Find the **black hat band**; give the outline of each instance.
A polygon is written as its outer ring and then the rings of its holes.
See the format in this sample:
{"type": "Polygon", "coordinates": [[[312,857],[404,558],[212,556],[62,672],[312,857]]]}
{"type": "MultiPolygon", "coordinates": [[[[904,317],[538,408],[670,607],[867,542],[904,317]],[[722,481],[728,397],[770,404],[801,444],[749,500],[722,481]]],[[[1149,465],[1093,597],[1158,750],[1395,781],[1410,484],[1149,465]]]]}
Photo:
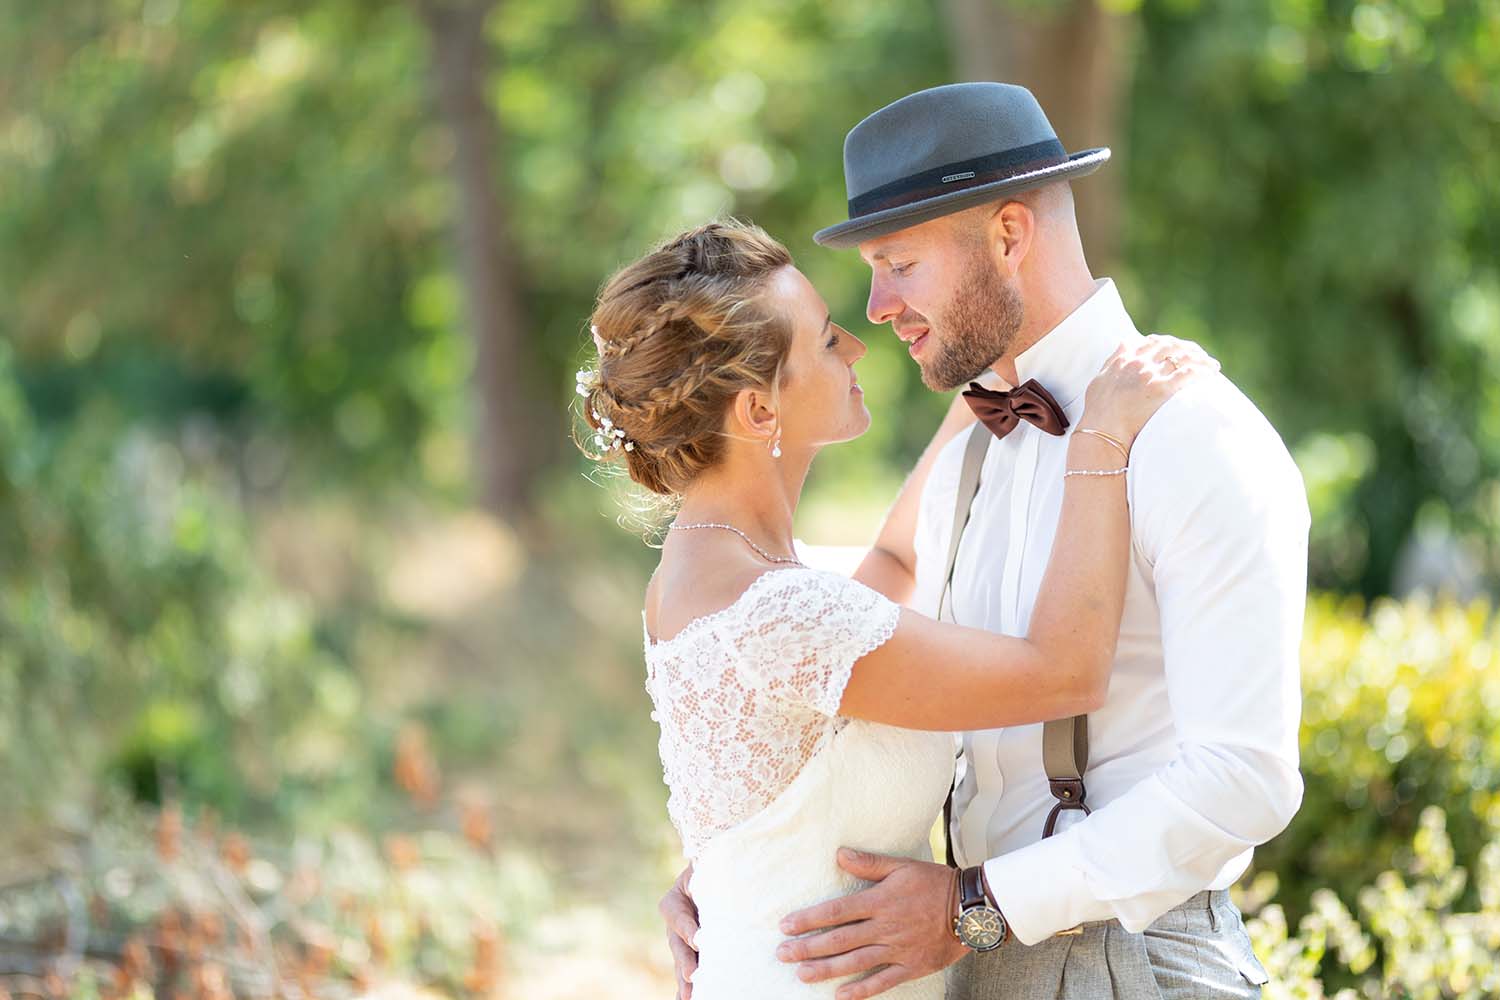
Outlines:
{"type": "Polygon", "coordinates": [[[1030,145],[944,165],[881,185],[849,200],[848,205],[850,219],[931,198],[954,191],[980,186],[1064,163],[1069,157],[1059,140],[1051,139],[1030,145]]]}

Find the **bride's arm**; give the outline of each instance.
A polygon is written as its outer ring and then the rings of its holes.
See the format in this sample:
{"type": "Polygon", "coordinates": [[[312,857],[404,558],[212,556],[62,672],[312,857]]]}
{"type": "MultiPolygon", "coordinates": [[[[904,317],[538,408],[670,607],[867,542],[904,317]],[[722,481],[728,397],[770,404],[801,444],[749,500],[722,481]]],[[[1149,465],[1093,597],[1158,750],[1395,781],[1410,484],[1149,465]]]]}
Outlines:
{"type": "MultiPolygon", "coordinates": [[[[916,559],[914,541],[920,496],[937,456],[949,441],[976,421],[973,412],[960,394],[955,396],[945,417],[904,484],[884,520],[874,543],[855,572],[853,578],[898,603],[906,603],[914,589],[916,559]]],[[[987,373],[981,381],[990,384],[991,376],[987,373]]]]}
{"type": "MultiPolygon", "coordinates": [[[[892,638],[856,662],[840,703],[839,714],[917,729],[956,731],[1032,723],[1093,711],[1103,704],[1123,610],[1130,531],[1125,475],[1066,477],[1058,529],[1025,639],[942,623],[904,609],[892,638]]],[[[1184,350],[1159,342],[1148,342],[1115,357],[1091,387],[1080,427],[1105,430],[1128,446],[1153,412],[1198,371],[1214,368],[1212,361],[1163,367],[1156,356],[1184,350]]],[[[1098,436],[1074,432],[1068,447],[1068,470],[1109,470],[1125,464],[1119,452],[1098,436]]]]}
{"type": "MultiPolygon", "coordinates": [[[[1058,531],[1026,639],[938,622],[904,608],[892,639],[857,661],[841,699],[840,714],[909,728],[950,731],[983,729],[1043,721],[1097,710],[1104,702],[1123,606],[1130,534],[1124,476],[1067,478],[1058,531]]],[[[1120,455],[1097,438],[1076,434],[1069,446],[1069,469],[1107,469],[1121,466],[1120,455]]]]}

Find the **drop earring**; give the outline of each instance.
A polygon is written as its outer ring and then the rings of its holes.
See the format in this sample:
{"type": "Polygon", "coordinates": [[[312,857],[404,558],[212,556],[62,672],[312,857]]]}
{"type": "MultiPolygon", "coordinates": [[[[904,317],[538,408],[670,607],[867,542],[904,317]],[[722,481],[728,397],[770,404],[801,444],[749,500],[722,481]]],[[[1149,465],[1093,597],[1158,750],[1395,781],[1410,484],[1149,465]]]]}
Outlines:
{"type": "Polygon", "coordinates": [[[778,429],[772,443],[771,454],[773,458],[780,458],[782,454],[781,443],[781,432],[779,428],[778,429]]]}

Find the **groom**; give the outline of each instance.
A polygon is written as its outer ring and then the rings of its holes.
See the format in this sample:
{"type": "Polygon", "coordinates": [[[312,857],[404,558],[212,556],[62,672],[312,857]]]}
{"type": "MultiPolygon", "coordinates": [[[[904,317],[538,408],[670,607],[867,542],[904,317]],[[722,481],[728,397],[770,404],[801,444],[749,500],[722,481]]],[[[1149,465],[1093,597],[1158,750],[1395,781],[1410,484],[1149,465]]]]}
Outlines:
{"type": "MultiPolygon", "coordinates": [[[[1128,453],[1132,551],[1123,621],[1106,705],[1087,719],[1047,726],[1027,726],[965,734],[948,827],[961,890],[947,866],[844,849],[837,863],[871,886],[786,917],[779,955],[810,982],[875,971],[838,989],[839,1000],[858,1000],[947,967],[952,1000],[1048,997],[1256,997],[1266,978],[1226,890],[1246,871],[1254,848],[1282,831],[1298,807],[1299,648],[1305,599],[1308,512],[1301,478],[1274,428],[1228,380],[1214,376],[1172,398],[1141,432],[1128,453]]],[[[919,91],[875,113],[853,129],[844,144],[850,218],[815,235],[823,246],[856,247],[872,270],[868,318],[892,326],[935,391],[956,389],[990,369],[1016,393],[977,392],[972,401],[983,422],[942,449],[922,490],[913,543],[889,525],[871,555],[924,612],[1010,634],[1025,634],[1057,527],[1069,428],[1076,429],[1088,382],[1118,345],[1140,337],[1112,282],[1092,276],[1079,238],[1069,182],[1103,166],[1108,149],[1067,154],[1028,90],[977,82],[919,91]]],[[[663,900],[680,972],[691,965],[692,903],[679,887],[663,900]]]]}

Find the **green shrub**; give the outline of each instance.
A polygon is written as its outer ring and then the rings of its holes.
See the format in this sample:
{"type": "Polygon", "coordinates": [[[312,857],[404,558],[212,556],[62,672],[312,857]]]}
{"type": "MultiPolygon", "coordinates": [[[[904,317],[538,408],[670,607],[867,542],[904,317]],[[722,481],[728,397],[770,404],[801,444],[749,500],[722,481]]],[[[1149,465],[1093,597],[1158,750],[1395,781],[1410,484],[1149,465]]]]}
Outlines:
{"type": "MultiPolygon", "coordinates": [[[[1474,879],[1457,864],[1443,811],[1435,806],[1423,810],[1409,848],[1404,873],[1387,869],[1357,893],[1358,917],[1329,889],[1316,890],[1295,934],[1290,934],[1284,910],[1274,903],[1259,909],[1246,922],[1256,949],[1272,978],[1265,991],[1266,1000],[1318,1000],[1328,995],[1327,986],[1336,983],[1344,987],[1333,995],[1340,1000],[1368,997],[1372,1000],[1426,1000],[1500,997],[1500,843],[1489,843],[1480,852],[1474,879]],[[1461,908],[1456,902],[1467,895],[1478,900],[1476,908],[1461,908]]],[[[1252,899],[1246,908],[1257,910],[1252,899]]]]}
{"type": "Polygon", "coordinates": [[[0,636],[0,794],[10,818],[5,833],[85,825],[102,789],[124,786],[138,800],[158,802],[171,793],[242,821],[279,807],[316,760],[305,751],[310,734],[341,748],[335,767],[374,767],[347,754],[368,742],[351,738],[360,720],[357,702],[328,696],[348,670],[319,637],[319,622],[307,604],[277,587],[255,564],[245,514],[210,462],[194,468],[190,446],[137,428],[123,432],[107,411],[94,410],[65,431],[45,431],[34,422],[15,383],[6,347],[0,342],[0,636]]]}
{"type": "MultiPolygon", "coordinates": [[[[1257,852],[1257,868],[1277,875],[1282,903],[1294,919],[1314,909],[1313,893],[1326,886],[1348,901],[1390,867],[1405,868],[1425,808],[1436,805],[1448,813],[1448,832],[1460,864],[1473,866],[1500,823],[1500,657],[1494,621],[1487,605],[1381,600],[1366,615],[1360,602],[1319,596],[1310,603],[1303,650],[1304,714],[1301,743],[1306,795],[1300,812],[1285,833],[1257,852]]],[[[1458,905],[1476,906],[1478,889],[1471,884],[1458,905]]]]}

